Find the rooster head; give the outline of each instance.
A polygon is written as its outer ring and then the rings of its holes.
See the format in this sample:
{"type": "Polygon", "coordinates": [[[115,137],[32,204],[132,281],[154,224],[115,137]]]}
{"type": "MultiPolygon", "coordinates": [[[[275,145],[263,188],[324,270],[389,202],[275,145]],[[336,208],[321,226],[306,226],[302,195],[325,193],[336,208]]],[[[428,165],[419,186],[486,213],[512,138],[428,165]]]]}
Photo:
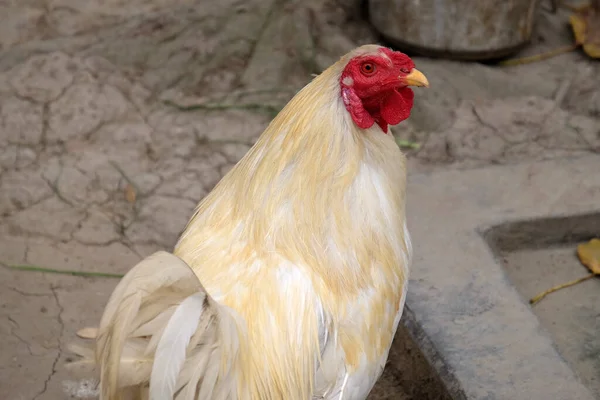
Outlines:
{"type": "Polygon", "coordinates": [[[428,80],[421,72],[416,69],[413,61],[405,54],[379,46],[374,48],[370,46],[370,51],[361,52],[349,60],[344,68],[340,78],[341,95],[347,109],[356,125],[363,129],[368,129],[376,122],[386,134],[388,130],[388,125],[395,125],[409,117],[413,103],[414,93],[408,86],[419,86],[428,87],[428,80]]]}

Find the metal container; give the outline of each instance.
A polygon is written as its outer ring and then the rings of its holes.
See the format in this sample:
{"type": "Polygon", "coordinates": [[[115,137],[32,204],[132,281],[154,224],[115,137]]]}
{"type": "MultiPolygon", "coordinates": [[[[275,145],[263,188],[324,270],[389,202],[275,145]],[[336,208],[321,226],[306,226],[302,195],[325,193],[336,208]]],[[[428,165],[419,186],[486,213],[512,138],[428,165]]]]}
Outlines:
{"type": "Polygon", "coordinates": [[[533,25],[537,9],[538,0],[369,0],[369,17],[373,26],[387,40],[401,49],[425,55],[461,59],[476,59],[480,60],[503,57],[517,51],[528,43],[532,35],[533,25]]]}

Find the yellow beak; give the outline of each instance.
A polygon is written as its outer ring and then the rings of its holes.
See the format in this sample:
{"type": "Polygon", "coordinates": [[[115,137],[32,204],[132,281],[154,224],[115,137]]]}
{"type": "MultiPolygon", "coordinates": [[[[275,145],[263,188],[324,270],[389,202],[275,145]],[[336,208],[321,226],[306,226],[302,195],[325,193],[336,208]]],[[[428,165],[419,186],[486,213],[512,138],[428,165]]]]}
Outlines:
{"type": "Polygon", "coordinates": [[[425,75],[416,69],[413,68],[410,73],[403,78],[403,80],[408,86],[429,87],[429,83],[425,75]]]}

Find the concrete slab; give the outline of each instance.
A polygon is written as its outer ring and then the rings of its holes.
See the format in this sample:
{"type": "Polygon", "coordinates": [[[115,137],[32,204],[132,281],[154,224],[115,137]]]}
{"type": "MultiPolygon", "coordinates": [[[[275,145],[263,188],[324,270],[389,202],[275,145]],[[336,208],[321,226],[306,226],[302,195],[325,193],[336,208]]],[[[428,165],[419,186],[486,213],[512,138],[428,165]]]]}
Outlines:
{"type": "Polygon", "coordinates": [[[408,216],[415,247],[415,257],[407,303],[416,324],[426,334],[422,348],[435,366],[438,361],[443,365],[442,378],[453,391],[455,398],[480,399],[555,399],[590,400],[595,398],[557,350],[549,334],[507,276],[484,237],[491,227],[510,221],[532,220],[551,216],[565,216],[599,211],[600,175],[591,172],[600,170],[600,156],[589,156],[507,166],[493,166],[475,170],[438,171],[430,174],[414,174],[410,176],[408,216]]]}
{"type": "MultiPolygon", "coordinates": [[[[534,313],[551,338],[561,355],[582,381],[592,392],[596,398],[600,397],[600,335],[598,335],[598,315],[600,315],[600,279],[591,279],[553,293],[531,308],[534,313]]],[[[568,232],[572,220],[566,221],[556,230],[567,234],[548,246],[532,245],[527,239],[523,242],[530,245],[510,252],[500,251],[500,261],[504,267],[510,280],[524,298],[531,298],[551,287],[585,277],[589,274],[576,255],[577,245],[599,235],[600,231],[599,214],[583,216],[595,226],[578,238],[568,232]]]]}
{"type": "MultiPolygon", "coordinates": [[[[122,273],[154,250],[171,248],[194,206],[241,157],[268,123],[271,115],[317,72],[357,44],[379,41],[367,25],[344,7],[350,1],[194,0],[89,0],[0,0],[0,263],[86,271],[122,273]],[[166,98],[198,106],[185,111],[164,104],[166,98]]],[[[412,118],[392,130],[397,137],[420,143],[420,148],[407,150],[411,173],[438,182],[424,173],[597,154],[600,148],[600,66],[577,51],[539,63],[512,68],[417,58],[416,63],[430,78],[432,89],[419,91],[412,118]]],[[[61,369],[68,356],[64,350],[79,327],[96,323],[115,280],[22,272],[0,268],[0,390],[5,398],[52,400],[95,397],[92,389],[77,384],[61,369]]],[[[444,399],[436,374],[443,377],[452,393],[480,392],[481,377],[461,368],[462,357],[477,360],[464,340],[474,338],[443,326],[451,297],[468,305],[474,297],[457,290],[446,295],[436,314],[428,309],[436,293],[425,295],[418,277],[434,267],[417,258],[404,324],[436,368],[432,371],[405,330],[399,330],[388,368],[372,396],[378,399],[444,399]]],[[[453,224],[464,222],[453,205],[447,214],[432,212],[435,198],[429,188],[411,189],[411,207],[420,206],[410,220],[436,215],[437,219],[412,224],[418,258],[424,254],[423,248],[443,246],[430,228],[460,236],[453,224]]],[[[526,51],[535,53],[571,42],[564,11],[556,15],[540,14],[534,42],[526,51]]],[[[472,279],[458,268],[444,270],[435,278],[461,288],[461,278],[472,279]]],[[[456,239],[455,248],[468,249],[468,240],[484,254],[480,236],[471,232],[456,239]]],[[[480,177],[470,188],[481,196],[492,183],[480,177]]],[[[558,167],[556,181],[559,188],[572,178],[558,167]]],[[[510,199],[517,209],[523,185],[510,199]]],[[[471,176],[471,172],[456,172],[452,179],[471,176]]],[[[474,228],[480,223],[464,208],[474,228]]],[[[500,386],[508,380],[500,373],[495,382],[500,386]]],[[[511,185],[509,177],[495,183],[511,185]]],[[[466,193],[460,192],[449,199],[455,201],[466,193]]],[[[446,191],[433,187],[438,197],[446,191]]],[[[468,179],[456,187],[465,189],[468,179]]]]}

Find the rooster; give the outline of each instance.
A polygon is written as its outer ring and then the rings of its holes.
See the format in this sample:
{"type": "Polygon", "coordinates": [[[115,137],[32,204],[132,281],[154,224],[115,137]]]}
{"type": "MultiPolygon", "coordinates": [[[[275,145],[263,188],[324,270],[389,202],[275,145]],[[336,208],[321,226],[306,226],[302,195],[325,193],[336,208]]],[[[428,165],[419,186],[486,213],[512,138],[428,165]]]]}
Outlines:
{"type": "Polygon", "coordinates": [[[158,251],[140,262],[123,277],[108,300],[95,337],[95,350],[75,346],[71,349],[84,358],[74,364],[93,366],[99,374],[102,400],[134,399],[166,400],[223,399],[337,399],[350,400],[365,399],[382,373],[404,306],[412,249],[405,218],[406,160],[387,129],[410,116],[414,94],[410,86],[428,86],[428,81],[408,56],[381,46],[367,44],[348,53],[299,91],[265,129],[254,146],[199,204],[172,253],[158,251]]]}

